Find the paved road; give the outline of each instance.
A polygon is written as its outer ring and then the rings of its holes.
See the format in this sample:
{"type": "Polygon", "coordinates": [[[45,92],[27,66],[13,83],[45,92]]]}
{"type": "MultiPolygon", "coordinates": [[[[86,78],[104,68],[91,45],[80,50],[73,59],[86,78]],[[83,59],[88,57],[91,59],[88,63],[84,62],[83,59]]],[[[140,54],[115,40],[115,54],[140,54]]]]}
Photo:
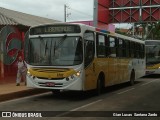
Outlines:
{"type": "MultiPolygon", "coordinates": [[[[73,92],[65,92],[60,95],[52,95],[52,93],[47,93],[35,96],[28,97],[14,100],[0,103],[0,111],[52,111],[51,113],[56,115],[59,116],[67,115],[71,114],[72,111],[82,111],[80,112],[73,112],[80,114],[77,116],[81,116],[85,115],[88,117],[74,117],[74,119],[78,119],[79,120],[83,119],[90,120],[95,120],[99,119],[104,120],[144,120],[159,120],[160,118],[154,117],[107,117],[109,118],[103,117],[96,117],[96,114],[98,110],[100,114],[104,113],[102,111],[160,111],[160,79],[158,78],[142,78],[138,80],[137,80],[135,85],[133,86],[128,86],[128,84],[123,84],[114,86],[107,88],[105,93],[99,96],[94,96],[91,92],[85,95],[81,93],[73,92]],[[61,111],[63,112],[58,113],[54,113],[53,111],[61,111]],[[83,112],[85,111],[96,111],[95,112],[83,112]]],[[[71,116],[67,117],[53,117],[55,118],[54,119],[67,120],[71,119],[71,116]]],[[[49,120],[53,118],[40,118],[42,119],[49,120]]],[[[47,113],[50,114],[49,112],[47,113]]],[[[2,119],[1,117],[0,120],[2,119]]],[[[18,118],[21,119],[23,118],[18,118]]]]}

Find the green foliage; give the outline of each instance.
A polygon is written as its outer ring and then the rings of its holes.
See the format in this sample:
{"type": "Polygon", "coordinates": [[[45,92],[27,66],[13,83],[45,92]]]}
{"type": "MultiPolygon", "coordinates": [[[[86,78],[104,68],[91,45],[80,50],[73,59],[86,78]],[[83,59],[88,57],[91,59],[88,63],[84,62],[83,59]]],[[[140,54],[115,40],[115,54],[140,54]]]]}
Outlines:
{"type": "Polygon", "coordinates": [[[127,35],[127,33],[123,32],[121,32],[119,28],[116,28],[115,32],[122,35],[127,35]]]}
{"type": "Polygon", "coordinates": [[[160,21],[158,22],[157,22],[151,25],[151,27],[150,25],[148,29],[151,30],[150,34],[148,35],[148,39],[159,40],[160,40],[160,21]]]}

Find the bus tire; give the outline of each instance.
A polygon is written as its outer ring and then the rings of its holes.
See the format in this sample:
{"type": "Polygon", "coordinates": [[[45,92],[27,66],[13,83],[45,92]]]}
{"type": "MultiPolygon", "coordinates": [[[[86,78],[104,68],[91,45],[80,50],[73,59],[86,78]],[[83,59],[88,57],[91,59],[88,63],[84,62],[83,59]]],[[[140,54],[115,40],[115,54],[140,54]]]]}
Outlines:
{"type": "Polygon", "coordinates": [[[98,78],[97,82],[96,95],[99,95],[103,92],[104,88],[104,75],[101,74],[98,78]]]}
{"type": "Polygon", "coordinates": [[[135,82],[135,72],[136,71],[132,70],[129,83],[132,87],[133,86],[135,82]]]}
{"type": "Polygon", "coordinates": [[[56,95],[60,94],[60,90],[52,90],[52,94],[55,95],[56,95]]]}

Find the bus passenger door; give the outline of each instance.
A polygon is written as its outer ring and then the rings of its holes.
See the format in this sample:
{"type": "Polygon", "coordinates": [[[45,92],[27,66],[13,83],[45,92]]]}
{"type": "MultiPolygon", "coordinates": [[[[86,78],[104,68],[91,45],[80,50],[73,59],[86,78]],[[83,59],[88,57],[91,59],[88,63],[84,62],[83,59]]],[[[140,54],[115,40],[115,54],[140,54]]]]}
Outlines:
{"type": "Polygon", "coordinates": [[[95,49],[95,41],[94,32],[88,31],[86,31],[84,35],[84,51],[85,49],[84,55],[84,59],[85,75],[84,86],[84,90],[88,90],[95,89],[96,85],[95,86],[96,82],[95,84],[96,81],[95,76],[94,70],[95,71],[94,65],[95,49]]]}

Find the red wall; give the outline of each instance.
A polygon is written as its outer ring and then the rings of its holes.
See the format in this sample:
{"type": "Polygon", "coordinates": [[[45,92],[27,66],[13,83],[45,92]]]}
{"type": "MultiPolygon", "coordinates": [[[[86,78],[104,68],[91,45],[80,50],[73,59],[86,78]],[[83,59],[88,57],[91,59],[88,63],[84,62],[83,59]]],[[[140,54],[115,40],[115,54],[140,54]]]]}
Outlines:
{"type": "Polygon", "coordinates": [[[17,62],[18,56],[23,55],[23,46],[24,36],[23,32],[19,31],[17,27],[15,26],[6,26],[2,28],[0,34],[0,42],[4,44],[1,45],[0,68],[0,84],[4,83],[15,82],[16,80],[17,66],[17,62]]]}
{"type": "Polygon", "coordinates": [[[98,0],[98,20],[97,27],[102,29],[106,29],[109,22],[109,0],[98,0]]]}
{"type": "Polygon", "coordinates": [[[102,0],[98,0],[98,26],[105,26],[106,24],[113,23],[123,23],[140,22],[155,22],[160,20],[160,7],[155,5],[160,5],[160,0],[102,0]],[[142,5],[142,18],[141,20],[140,13],[140,9],[139,9],[142,5]],[[142,3],[140,2],[142,1],[142,3]]]}

